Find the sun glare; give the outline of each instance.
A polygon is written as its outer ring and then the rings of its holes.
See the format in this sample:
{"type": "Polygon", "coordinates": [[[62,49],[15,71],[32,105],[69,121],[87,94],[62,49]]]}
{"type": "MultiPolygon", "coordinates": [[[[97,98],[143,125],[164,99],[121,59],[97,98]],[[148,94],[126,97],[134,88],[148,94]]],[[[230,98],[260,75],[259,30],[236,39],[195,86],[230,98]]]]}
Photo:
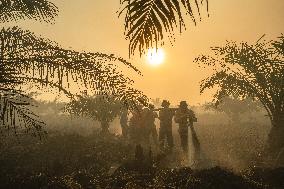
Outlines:
{"type": "Polygon", "coordinates": [[[165,54],[163,50],[164,49],[160,49],[152,48],[154,49],[149,49],[147,55],[147,57],[148,63],[154,66],[156,66],[162,64],[164,62],[165,54]]]}

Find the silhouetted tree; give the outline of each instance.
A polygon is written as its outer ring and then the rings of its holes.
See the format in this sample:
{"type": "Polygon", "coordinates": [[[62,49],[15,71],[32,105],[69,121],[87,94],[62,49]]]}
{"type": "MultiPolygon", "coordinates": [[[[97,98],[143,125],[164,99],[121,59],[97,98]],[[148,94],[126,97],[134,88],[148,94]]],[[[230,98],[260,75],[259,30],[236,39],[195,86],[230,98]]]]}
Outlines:
{"type": "Polygon", "coordinates": [[[82,116],[86,116],[91,118],[95,121],[99,121],[101,125],[102,133],[104,134],[109,133],[109,123],[111,122],[120,114],[123,104],[119,101],[112,97],[108,96],[85,96],[87,95],[80,97],[79,96],[78,100],[74,100],[69,103],[66,107],[67,112],[74,115],[82,116]]]}
{"type": "Polygon", "coordinates": [[[39,90],[56,88],[63,92],[67,95],[72,98],[86,90],[92,94],[100,94],[113,95],[122,101],[137,102],[138,98],[141,102],[148,99],[141,92],[131,87],[133,82],[131,79],[123,75],[117,66],[118,62],[140,73],[139,71],[128,62],[119,57],[100,53],[82,53],[63,49],[53,42],[36,36],[32,33],[28,31],[24,31],[16,27],[5,29],[0,30],[0,97],[2,101],[0,114],[2,119],[1,130],[9,130],[13,127],[16,132],[18,126],[30,130],[30,128],[41,128],[40,122],[29,113],[24,111],[20,112],[15,110],[20,109],[29,105],[26,97],[23,102],[20,100],[25,92],[19,90],[20,87],[29,84],[37,86],[39,90]],[[10,121],[7,121],[9,117],[10,121]]]}
{"type": "Polygon", "coordinates": [[[282,35],[277,40],[269,41],[268,42],[261,39],[256,42],[256,44],[229,42],[223,47],[216,47],[212,48],[214,56],[199,56],[195,61],[212,67],[215,72],[212,76],[202,81],[201,86],[201,92],[218,85],[219,89],[215,95],[215,99],[217,103],[225,96],[238,96],[241,98],[249,97],[256,98],[260,101],[266,110],[271,121],[272,127],[270,132],[268,141],[270,151],[277,153],[284,147],[284,66],[284,36],[282,35]]]}
{"type": "MultiPolygon", "coordinates": [[[[10,127],[13,127],[16,135],[17,133],[17,127],[24,125],[27,131],[34,134],[39,134],[42,130],[43,122],[39,120],[37,116],[29,110],[28,106],[32,105],[31,104],[32,100],[29,96],[25,95],[23,91],[17,90],[16,91],[15,86],[20,84],[23,82],[13,77],[18,74],[15,68],[11,65],[7,66],[7,63],[13,59],[8,60],[12,53],[6,53],[12,50],[14,45],[15,48],[19,44],[13,44],[13,42],[20,42],[13,38],[18,36],[15,36],[8,31],[1,29],[1,38],[0,45],[1,43],[0,82],[0,117],[1,121],[0,132],[2,133],[6,130],[10,131],[10,127]],[[31,129],[34,132],[30,132],[31,129]]],[[[48,1],[44,0],[2,0],[0,3],[0,23],[15,21],[26,19],[33,19],[39,21],[43,21],[48,23],[53,22],[58,13],[58,8],[52,3],[48,1]]]]}
{"type": "MultiPolygon", "coordinates": [[[[26,131],[34,130],[38,134],[41,130],[43,122],[39,121],[36,115],[31,112],[28,107],[33,100],[23,92],[19,87],[29,84],[37,85],[40,90],[44,88],[56,88],[73,98],[76,93],[78,94],[87,89],[95,94],[113,95],[122,101],[127,101],[127,104],[134,104],[138,101],[142,103],[148,100],[141,92],[131,87],[133,81],[119,72],[114,62],[119,62],[134,70],[140,74],[140,72],[128,62],[121,58],[100,53],[81,53],[70,50],[62,49],[55,43],[46,39],[40,38],[28,31],[24,31],[14,26],[13,28],[1,29],[0,34],[0,106],[0,117],[1,119],[0,132],[9,131],[13,128],[15,132],[23,127],[26,131]],[[76,92],[72,91],[71,88],[75,88],[76,92]]],[[[0,23],[5,22],[29,19],[33,19],[37,21],[43,21],[48,23],[53,22],[58,13],[57,7],[52,3],[46,0],[2,0],[0,3],[0,23]]]]}
{"type": "Polygon", "coordinates": [[[185,14],[189,15],[189,16],[196,26],[196,15],[193,9],[196,8],[196,13],[198,13],[200,19],[200,6],[206,3],[208,12],[208,0],[120,0],[122,7],[120,14],[125,14],[125,32],[126,38],[130,40],[129,47],[129,55],[133,55],[138,48],[140,55],[150,48],[156,47],[156,48],[164,43],[164,35],[168,35],[169,38],[172,42],[174,39],[174,31],[177,27],[181,33],[183,29],[186,29],[184,18],[185,14]]]}
{"type": "Polygon", "coordinates": [[[260,110],[260,109],[262,106],[260,102],[251,98],[239,99],[238,97],[234,97],[226,96],[222,98],[218,104],[214,103],[209,103],[205,104],[205,109],[212,110],[225,113],[230,119],[233,123],[240,123],[240,116],[245,113],[252,113],[252,112],[260,110]]]}
{"type": "Polygon", "coordinates": [[[49,1],[45,0],[1,0],[0,3],[0,23],[3,22],[16,21],[24,19],[33,19],[39,21],[49,22],[53,22],[58,13],[58,9],[54,4],[49,1]]]}

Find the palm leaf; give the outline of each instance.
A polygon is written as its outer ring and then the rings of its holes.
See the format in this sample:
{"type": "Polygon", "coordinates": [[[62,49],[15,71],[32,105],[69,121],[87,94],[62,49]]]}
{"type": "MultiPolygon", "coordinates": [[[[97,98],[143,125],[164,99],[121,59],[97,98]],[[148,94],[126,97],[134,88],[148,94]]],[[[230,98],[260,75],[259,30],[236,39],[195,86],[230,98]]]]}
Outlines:
{"type": "Polygon", "coordinates": [[[17,20],[26,19],[33,19],[39,21],[49,22],[53,22],[55,18],[58,14],[58,8],[52,3],[46,0],[1,0],[0,3],[0,22],[19,21],[17,20]]]}
{"type": "Polygon", "coordinates": [[[70,113],[71,115],[82,116],[86,116],[91,118],[100,122],[106,122],[108,123],[114,120],[116,116],[118,116],[123,104],[115,98],[111,96],[87,96],[85,95],[81,97],[68,103],[66,107],[65,106],[65,111],[70,113]]]}
{"type": "Polygon", "coordinates": [[[88,94],[97,95],[104,95],[113,96],[118,99],[124,101],[128,104],[143,103],[147,103],[147,97],[141,91],[136,90],[132,87],[133,81],[122,73],[119,68],[119,65],[126,66],[141,75],[138,69],[131,64],[120,57],[99,53],[82,53],[71,50],[62,49],[54,42],[36,36],[32,33],[28,31],[24,31],[16,27],[12,28],[4,29],[0,30],[0,68],[1,76],[0,87],[6,89],[13,89],[19,86],[31,84],[38,86],[38,90],[55,88],[72,98],[79,96],[87,90],[88,94]]]}
{"type": "MultiPolygon", "coordinates": [[[[193,6],[195,6],[200,17],[200,5],[203,4],[203,0],[138,0],[121,0],[122,9],[119,15],[126,13],[125,14],[125,32],[126,38],[130,40],[129,47],[129,55],[133,55],[138,48],[140,55],[141,56],[147,49],[161,45],[164,43],[164,34],[167,34],[171,41],[174,39],[174,32],[175,28],[179,28],[180,33],[181,31],[186,28],[184,20],[184,14],[188,14],[195,25],[196,23],[195,15],[193,10],[193,6]]],[[[206,2],[207,6],[208,4],[207,0],[206,2]]]]}
{"type": "Polygon", "coordinates": [[[283,35],[276,40],[267,42],[259,39],[256,44],[229,42],[224,47],[216,47],[212,48],[214,52],[214,56],[200,56],[194,60],[200,64],[216,67],[213,69],[215,73],[201,82],[201,94],[205,89],[209,89],[216,86],[220,88],[215,95],[215,99],[217,103],[225,96],[237,96],[242,98],[249,97],[254,97],[260,100],[263,105],[266,109],[271,120],[274,124],[273,116],[283,115],[284,111],[284,54],[283,48],[284,44],[283,35]]]}
{"type": "Polygon", "coordinates": [[[132,85],[133,81],[122,73],[118,67],[119,64],[126,66],[140,74],[139,70],[120,57],[99,53],[80,53],[75,51],[62,49],[55,43],[51,41],[37,37],[32,33],[28,31],[24,31],[16,27],[12,28],[2,29],[0,33],[0,43],[2,46],[1,55],[0,53],[1,66],[6,69],[13,69],[14,73],[10,78],[19,82],[28,82],[33,80],[44,85],[56,86],[76,94],[80,94],[87,89],[96,94],[107,94],[112,95],[120,89],[126,89],[132,85]],[[73,86],[79,87],[72,91],[73,86]],[[82,85],[81,90],[77,90],[82,85]]]}
{"type": "Polygon", "coordinates": [[[42,128],[46,125],[41,121],[38,116],[33,113],[30,109],[30,107],[33,103],[33,101],[29,96],[23,95],[23,91],[17,91],[17,90],[1,88],[0,99],[0,115],[1,119],[0,128],[0,133],[5,134],[13,132],[16,136],[23,134],[29,133],[35,136],[42,137],[45,132],[42,128]]]}

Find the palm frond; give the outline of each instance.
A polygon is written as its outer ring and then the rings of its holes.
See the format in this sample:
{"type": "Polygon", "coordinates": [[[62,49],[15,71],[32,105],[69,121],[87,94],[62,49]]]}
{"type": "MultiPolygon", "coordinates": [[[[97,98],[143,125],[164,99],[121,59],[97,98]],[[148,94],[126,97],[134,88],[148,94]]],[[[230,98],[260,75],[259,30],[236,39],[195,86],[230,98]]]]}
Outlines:
{"type": "Polygon", "coordinates": [[[39,21],[49,22],[53,22],[55,18],[58,14],[58,8],[52,3],[46,0],[1,0],[0,3],[0,22],[19,21],[17,20],[26,19],[33,19],[39,21]]]}
{"type": "Polygon", "coordinates": [[[140,74],[139,70],[131,64],[120,57],[99,53],[82,53],[70,50],[66,50],[61,48],[55,43],[51,41],[37,37],[32,33],[28,31],[24,31],[16,27],[12,28],[2,29],[0,33],[0,44],[2,45],[2,49],[0,53],[0,58],[2,65],[5,69],[13,69],[15,73],[12,78],[20,82],[24,82],[30,78],[34,78],[34,81],[38,81],[43,85],[53,85],[71,92],[75,94],[80,94],[87,89],[97,95],[102,94],[115,95],[119,89],[125,90],[132,85],[133,81],[121,72],[118,67],[119,64],[126,66],[140,74]],[[72,90],[76,85],[76,91],[72,90]],[[84,86],[79,90],[81,85],[84,86]]]}
{"type": "Polygon", "coordinates": [[[118,99],[125,100],[125,103],[133,102],[133,104],[142,102],[147,103],[147,97],[141,91],[136,90],[132,87],[133,81],[121,72],[118,65],[125,66],[141,75],[140,71],[130,63],[120,57],[99,53],[82,53],[71,50],[62,49],[54,42],[36,36],[32,33],[28,31],[24,31],[16,27],[4,29],[0,30],[0,69],[1,75],[0,88],[13,89],[19,85],[33,84],[41,90],[44,88],[55,88],[73,98],[80,95],[86,91],[91,95],[104,95],[113,96],[118,99]]]}
{"type": "Polygon", "coordinates": [[[33,100],[29,97],[23,94],[23,92],[21,91],[5,89],[1,88],[0,91],[0,116],[1,120],[0,127],[0,133],[5,135],[11,133],[12,130],[15,136],[27,133],[37,136],[41,137],[45,133],[42,128],[46,125],[39,118],[39,117],[30,110],[30,106],[33,104],[33,100]]]}
{"type": "MultiPolygon", "coordinates": [[[[277,48],[277,50],[281,56],[284,56],[284,34],[280,34],[282,35],[279,37],[278,36],[278,40],[273,41],[272,45],[273,45],[276,50],[277,48]]],[[[282,60],[282,64],[284,64],[283,62],[282,60]]]]}
{"type": "Polygon", "coordinates": [[[123,105],[121,102],[114,97],[110,96],[90,96],[84,95],[75,100],[73,100],[65,106],[65,111],[71,114],[71,115],[82,116],[86,116],[91,118],[100,122],[106,122],[108,123],[114,120],[116,116],[118,116],[120,112],[123,105]]]}
{"type": "MultiPolygon", "coordinates": [[[[125,14],[125,33],[126,37],[129,41],[129,55],[133,55],[138,48],[140,55],[141,56],[147,49],[161,45],[164,43],[164,35],[167,34],[171,41],[174,39],[174,32],[175,28],[179,28],[180,33],[181,31],[186,28],[184,20],[184,15],[187,14],[189,15],[193,23],[196,24],[196,17],[193,8],[195,6],[200,17],[200,7],[203,3],[203,0],[137,0],[122,0],[120,2],[123,8],[118,15],[125,14]]],[[[208,1],[206,0],[206,4],[208,5],[208,1]]]]}
{"type": "Polygon", "coordinates": [[[202,55],[194,60],[200,64],[212,66],[221,65],[218,69],[214,69],[215,73],[201,82],[201,94],[205,89],[209,89],[217,86],[220,88],[214,96],[217,103],[222,97],[227,96],[250,97],[254,97],[261,101],[261,102],[266,109],[273,124],[273,116],[278,116],[278,114],[283,114],[284,110],[284,54],[282,50],[283,44],[284,43],[283,36],[274,41],[272,40],[267,42],[259,39],[256,44],[229,42],[224,47],[212,47],[214,56],[206,56],[202,55]]]}

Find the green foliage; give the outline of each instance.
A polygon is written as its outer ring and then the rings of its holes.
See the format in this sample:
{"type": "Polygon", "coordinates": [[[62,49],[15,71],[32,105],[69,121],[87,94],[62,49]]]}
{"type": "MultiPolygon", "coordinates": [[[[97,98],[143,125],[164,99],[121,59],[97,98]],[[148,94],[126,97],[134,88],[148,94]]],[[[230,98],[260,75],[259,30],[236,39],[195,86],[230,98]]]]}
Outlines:
{"type": "MultiPolygon", "coordinates": [[[[53,42],[36,36],[32,33],[28,31],[24,31],[16,27],[12,27],[14,28],[2,29],[0,35],[1,52],[0,57],[2,67],[8,70],[13,70],[13,72],[9,72],[9,79],[7,83],[11,81],[16,81],[21,83],[28,82],[40,83],[43,85],[58,88],[72,97],[70,84],[77,87],[82,84],[86,88],[97,94],[102,93],[111,94],[116,93],[116,90],[123,88],[128,89],[126,85],[131,85],[133,81],[125,76],[118,70],[116,65],[109,63],[110,62],[119,62],[134,69],[139,73],[139,71],[130,64],[121,58],[110,55],[99,53],[82,53],[63,49],[53,42]]],[[[83,91],[77,90],[77,94],[83,91]]]]}
{"type": "Polygon", "coordinates": [[[109,123],[111,122],[120,114],[123,104],[119,101],[112,97],[102,96],[83,96],[78,99],[79,100],[74,100],[69,103],[66,108],[67,112],[76,115],[89,117],[102,123],[109,123]]]}
{"type": "MultiPolygon", "coordinates": [[[[1,29],[0,34],[0,70],[1,112],[2,123],[0,126],[1,131],[10,131],[11,126],[16,134],[19,128],[26,128],[26,132],[33,128],[37,131],[39,131],[43,123],[34,117],[38,117],[31,112],[28,108],[32,99],[21,99],[25,96],[23,91],[15,90],[20,86],[29,84],[36,85],[40,91],[44,88],[55,88],[72,98],[76,95],[87,89],[90,93],[95,94],[114,95],[121,100],[130,102],[134,104],[138,101],[143,104],[148,99],[141,92],[131,87],[133,81],[122,74],[114,63],[122,63],[129,68],[140,74],[139,70],[120,57],[116,57],[112,54],[108,55],[100,53],[82,53],[60,48],[57,44],[49,40],[38,37],[28,31],[24,31],[14,26],[13,28],[1,29]],[[76,89],[72,91],[71,88],[76,89]]],[[[43,21],[48,23],[53,22],[58,13],[57,7],[52,3],[46,0],[2,0],[0,3],[0,22],[5,22],[32,19],[38,21],[43,21]]]]}
{"type": "Polygon", "coordinates": [[[130,40],[129,47],[129,55],[133,55],[138,48],[140,55],[148,49],[152,47],[157,47],[163,43],[165,34],[168,34],[169,39],[172,40],[174,39],[174,32],[175,28],[179,28],[180,32],[186,28],[184,20],[184,15],[185,13],[190,16],[194,24],[196,24],[196,17],[193,8],[196,7],[200,18],[200,5],[202,5],[204,1],[206,1],[208,12],[208,0],[144,0],[121,0],[120,2],[123,8],[119,15],[125,13],[125,32],[126,38],[130,40]]]}
{"type": "Polygon", "coordinates": [[[212,48],[214,56],[208,56],[202,55],[194,60],[200,64],[212,66],[215,73],[201,82],[201,93],[206,89],[216,86],[220,87],[215,96],[216,103],[225,96],[237,96],[241,98],[250,97],[258,99],[266,109],[273,125],[278,124],[282,121],[284,113],[284,39],[283,35],[277,39],[279,40],[271,41],[266,41],[261,39],[255,44],[229,42],[223,47],[216,47],[212,48]]]}
{"type": "Polygon", "coordinates": [[[13,130],[15,135],[20,135],[25,133],[29,133],[33,135],[33,136],[37,136],[41,137],[44,133],[42,128],[45,124],[41,121],[38,116],[33,113],[29,108],[30,105],[33,104],[33,100],[29,96],[23,95],[23,91],[18,91],[10,89],[0,89],[1,93],[0,94],[0,118],[1,122],[0,133],[4,134],[9,133],[10,130],[13,130]],[[13,127],[12,129],[9,127],[13,127]]]}
{"type": "MultiPolygon", "coordinates": [[[[14,89],[18,87],[30,84],[37,86],[39,90],[46,89],[50,90],[53,88],[57,89],[72,98],[80,94],[86,90],[91,94],[102,95],[112,95],[123,102],[126,101],[134,104],[138,101],[142,103],[146,102],[147,98],[139,91],[131,87],[133,81],[124,75],[118,68],[118,64],[124,65],[140,74],[138,70],[128,62],[121,58],[116,56],[99,53],[82,53],[71,50],[62,49],[55,43],[49,40],[38,37],[28,31],[24,31],[16,27],[4,29],[0,31],[0,83],[1,91],[6,90],[14,89]]],[[[25,124],[35,126],[37,122],[25,122],[25,124]]],[[[13,122],[9,122],[13,128],[17,128],[13,122]]],[[[9,98],[7,102],[13,102],[9,98]]],[[[1,114],[9,114],[5,111],[1,114]]]]}
{"type": "Polygon", "coordinates": [[[52,22],[53,22],[55,18],[58,14],[58,8],[52,3],[46,0],[1,0],[0,3],[0,23],[12,21],[16,21],[26,19],[32,19],[37,21],[52,22]]]}
{"type": "Polygon", "coordinates": [[[233,122],[238,123],[240,122],[240,116],[247,113],[248,114],[253,112],[260,111],[262,106],[260,102],[250,98],[240,99],[236,98],[238,97],[232,98],[234,97],[225,96],[227,97],[223,97],[217,104],[212,103],[208,103],[204,105],[204,108],[207,110],[214,110],[218,112],[222,112],[226,114],[233,122]]]}

